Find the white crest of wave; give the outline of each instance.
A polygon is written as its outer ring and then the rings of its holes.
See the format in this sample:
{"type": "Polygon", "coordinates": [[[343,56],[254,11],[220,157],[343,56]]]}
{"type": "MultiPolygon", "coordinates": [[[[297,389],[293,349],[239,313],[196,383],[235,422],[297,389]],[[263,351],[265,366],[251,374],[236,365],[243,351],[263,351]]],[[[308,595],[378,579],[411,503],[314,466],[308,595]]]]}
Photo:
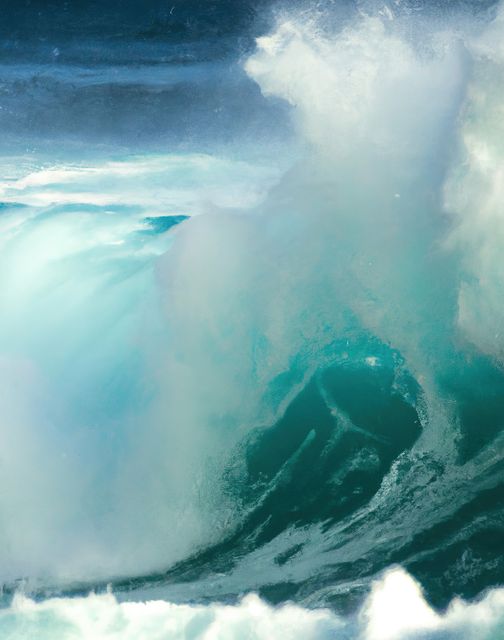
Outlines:
{"type": "Polygon", "coordinates": [[[327,610],[309,610],[293,604],[271,607],[254,594],[247,595],[237,605],[178,605],[164,601],[120,602],[110,593],[77,598],[60,598],[37,602],[19,594],[14,597],[11,608],[0,611],[0,635],[11,640],[24,640],[31,638],[38,640],[138,640],[270,640],[277,638],[284,640],[412,640],[419,638],[437,640],[497,640],[504,627],[504,589],[491,591],[479,603],[467,604],[458,600],[453,602],[445,614],[435,613],[424,600],[420,586],[402,569],[393,569],[376,582],[359,616],[342,618],[327,610]]]}
{"type": "Polygon", "coordinates": [[[430,45],[432,55],[420,59],[411,44],[377,16],[363,16],[360,20],[331,37],[323,34],[313,23],[290,21],[281,22],[274,34],[257,39],[257,52],[246,62],[246,70],[259,84],[264,94],[281,97],[295,107],[294,112],[300,134],[317,147],[317,152],[331,153],[334,162],[339,155],[352,156],[364,146],[367,156],[374,146],[390,161],[390,156],[403,156],[409,152],[419,158],[425,144],[432,145],[433,128],[440,127],[439,119],[452,95],[454,86],[460,79],[460,65],[453,37],[439,34],[430,45]],[[427,139],[423,137],[429,130],[431,134],[427,139]]]}

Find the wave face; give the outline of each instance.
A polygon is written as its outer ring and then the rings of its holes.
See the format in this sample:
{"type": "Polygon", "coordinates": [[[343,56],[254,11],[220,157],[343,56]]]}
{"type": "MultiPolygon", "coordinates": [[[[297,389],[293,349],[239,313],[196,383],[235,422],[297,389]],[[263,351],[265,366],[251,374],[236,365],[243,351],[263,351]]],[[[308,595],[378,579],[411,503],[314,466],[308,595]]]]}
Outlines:
{"type": "MultiPolygon", "coordinates": [[[[131,67],[134,50],[159,56],[160,22],[154,21],[155,40],[114,44],[99,66],[83,59],[87,47],[72,41],[68,60],[49,62],[41,75],[25,46],[21,58],[2,66],[5,130],[30,121],[31,153],[16,148],[16,135],[6,138],[0,163],[0,563],[4,608],[0,610],[0,632],[10,638],[211,638],[272,637],[396,639],[498,639],[504,630],[504,439],[504,316],[503,291],[504,123],[504,8],[491,3],[410,3],[279,4],[260,23],[265,31],[251,51],[234,29],[216,29],[206,58],[188,39],[186,13],[169,46],[191,50],[192,60],[168,59],[131,67]],[[56,103],[66,116],[56,132],[44,121],[33,135],[33,107],[56,103]],[[103,95],[118,96],[124,127],[104,120],[103,95]],[[95,96],[80,122],[81,96],[95,96]],[[163,110],[165,93],[178,108],[163,110]],[[102,126],[110,133],[97,148],[102,126]]],[[[202,48],[201,23],[220,24],[225,18],[206,7],[191,33],[202,48]]]]}

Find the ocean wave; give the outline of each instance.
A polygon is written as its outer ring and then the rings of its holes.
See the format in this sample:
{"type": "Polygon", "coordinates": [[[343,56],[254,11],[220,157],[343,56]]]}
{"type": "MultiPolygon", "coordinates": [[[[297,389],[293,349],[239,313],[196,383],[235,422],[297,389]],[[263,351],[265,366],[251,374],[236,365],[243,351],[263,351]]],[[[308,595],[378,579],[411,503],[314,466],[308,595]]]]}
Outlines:
{"type": "MultiPolygon", "coordinates": [[[[377,639],[399,637],[498,637],[503,593],[497,589],[475,604],[453,603],[445,615],[437,613],[458,595],[471,600],[503,581],[502,400],[504,391],[502,321],[502,68],[502,9],[479,16],[388,7],[374,10],[364,3],[342,22],[326,19],[324,11],[279,10],[277,27],[257,40],[257,49],[244,64],[258,100],[286,104],[296,141],[266,163],[260,140],[252,158],[239,146],[226,160],[210,154],[162,154],[54,163],[6,160],[0,190],[0,362],[0,517],[0,564],[5,600],[24,580],[24,592],[0,617],[15,632],[48,617],[64,633],[131,633],[152,633],[151,618],[167,633],[220,635],[245,633],[253,619],[263,637],[298,615],[291,632],[377,639]],[[69,599],[111,583],[115,594],[69,599]],[[426,596],[401,570],[376,578],[398,564],[422,582],[426,596]],[[164,601],[151,604],[119,603],[128,597],[164,601]],[[93,626],[111,615],[110,629],[93,626]],[[62,600],[37,601],[60,593],[62,600]]],[[[253,121],[256,111],[241,95],[240,104],[253,121]]],[[[226,111],[219,122],[227,134],[226,111]]]]}

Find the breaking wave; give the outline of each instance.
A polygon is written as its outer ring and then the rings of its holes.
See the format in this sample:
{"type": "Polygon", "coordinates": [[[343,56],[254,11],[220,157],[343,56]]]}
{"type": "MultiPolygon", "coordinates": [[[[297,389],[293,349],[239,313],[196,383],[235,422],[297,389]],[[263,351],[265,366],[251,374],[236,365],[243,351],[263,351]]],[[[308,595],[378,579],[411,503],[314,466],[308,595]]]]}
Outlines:
{"type": "Polygon", "coordinates": [[[479,14],[414,12],[398,3],[375,11],[364,4],[352,18],[333,22],[317,12],[279,11],[277,26],[245,61],[245,70],[267,98],[288,103],[296,134],[281,156],[261,162],[234,149],[227,157],[187,154],[126,158],[89,165],[75,162],[54,168],[3,163],[0,218],[0,577],[9,606],[0,613],[0,628],[15,639],[35,628],[41,637],[132,637],[272,637],[280,627],[283,637],[319,638],[497,638],[502,631],[504,604],[500,585],[504,569],[503,320],[504,87],[504,12],[499,8],[479,14]],[[448,607],[443,615],[430,607],[448,607]]]}

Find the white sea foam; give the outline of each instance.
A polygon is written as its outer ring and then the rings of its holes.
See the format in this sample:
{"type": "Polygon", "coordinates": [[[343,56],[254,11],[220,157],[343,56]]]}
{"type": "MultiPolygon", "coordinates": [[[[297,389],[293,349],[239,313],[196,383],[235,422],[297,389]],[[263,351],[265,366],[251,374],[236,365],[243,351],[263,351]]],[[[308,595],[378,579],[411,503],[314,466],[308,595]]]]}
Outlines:
{"type": "Polygon", "coordinates": [[[294,604],[272,607],[253,594],[247,595],[237,605],[177,605],[162,600],[120,602],[111,593],[77,598],[60,598],[37,602],[19,594],[15,596],[10,607],[0,611],[0,635],[7,640],[131,640],[268,640],[279,638],[286,640],[429,640],[500,640],[504,625],[504,589],[491,591],[480,601],[470,604],[455,600],[444,614],[437,614],[424,600],[420,586],[403,570],[396,568],[374,583],[371,593],[361,611],[356,616],[342,617],[324,609],[310,610],[294,604]]]}
{"type": "MultiPolygon", "coordinates": [[[[11,178],[0,182],[0,202],[23,204],[38,207],[54,205],[136,206],[152,215],[194,215],[220,208],[237,210],[257,205],[280,176],[281,167],[269,165],[262,166],[242,160],[235,160],[202,154],[168,155],[129,157],[118,160],[98,160],[92,164],[72,164],[44,167],[29,167],[23,172],[17,171],[11,178]]],[[[7,171],[5,165],[14,160],[2,159],[2,169],[4,176],[7,171]]]]}

